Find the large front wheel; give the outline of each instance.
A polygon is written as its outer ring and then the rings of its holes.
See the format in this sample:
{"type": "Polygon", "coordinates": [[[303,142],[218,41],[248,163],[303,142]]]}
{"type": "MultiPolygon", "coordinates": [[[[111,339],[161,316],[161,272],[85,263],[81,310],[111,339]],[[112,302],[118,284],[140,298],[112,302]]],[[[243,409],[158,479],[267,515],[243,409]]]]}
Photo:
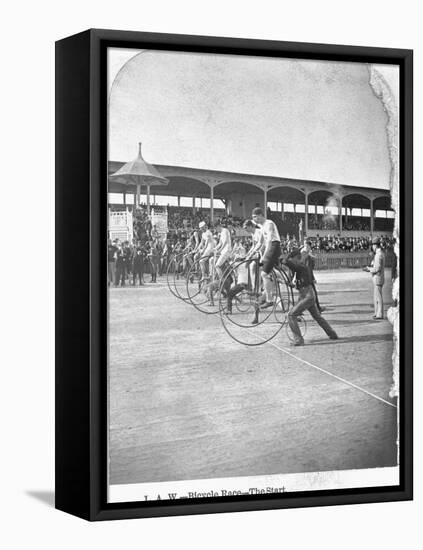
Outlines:
{"type": "Polygon", "coordinates": [[[262,274],[258,260],[244,260],[234,265],[221,282],[220,305],[219,311],[222,324],[229,336],[239,343],[250,346],[255,346],[263,344],[274,338],[280,331],[285,322],[285,316],[282,320],[278,314],[284,301],[281,295],[276,270],[271,271],[272,293],[272,299],[268,307],[263,307],[264,297],[262,282],[262,274]]]}

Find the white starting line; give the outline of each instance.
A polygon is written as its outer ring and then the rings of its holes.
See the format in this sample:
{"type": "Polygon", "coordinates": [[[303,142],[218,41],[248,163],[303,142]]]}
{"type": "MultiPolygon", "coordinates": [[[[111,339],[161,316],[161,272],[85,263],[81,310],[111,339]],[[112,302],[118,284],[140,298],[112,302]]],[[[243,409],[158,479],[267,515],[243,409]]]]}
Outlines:
{"type": "Polygon", "coordinates": [[[326,370],[306,360],[299,357],[292,353],[288,350],[279,346],[270,340],[267,344],[272,346],[280,351],[302,363],[323,373],[353,388],[379,401],[394,408],[398,406],[390,402],[349,381],[326,370]]]}

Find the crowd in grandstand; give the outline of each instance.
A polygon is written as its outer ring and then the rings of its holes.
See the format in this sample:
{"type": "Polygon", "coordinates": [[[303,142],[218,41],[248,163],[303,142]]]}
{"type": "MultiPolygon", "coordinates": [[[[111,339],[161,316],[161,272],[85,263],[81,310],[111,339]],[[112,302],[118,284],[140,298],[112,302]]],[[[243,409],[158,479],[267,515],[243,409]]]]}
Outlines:
{"type": "MultiPolygon", "coordinates": [[[[186,233],[203,221],[210,225],[210,214],[208,209],[194,209],[190,207],[167,207],[168,217],[168,227],[171,232],[181,238],[185,237],[186,233]]],[[[286,212],[273,212],[268,208],[267,217],[276,223],[281,234],[299,235],[299,226],[302,221],[304,225],[304,213],[286,212]]],[[[309,229],[334,232],[339,231],[339,220],[337,216],[333,216],[321,214],[309,214],[308,225],[309,229]]],[[[146,205],[142,205],[134,211],[134,234],[140,240],[152,229],[150,220],[147,214],[146,205]]],[[[343,216],[342,226],[344,231],[370,231],[370,219],[358,216],[343,216]]],[[[236,229],[242,227],[243,219],[236,216],[228,216],[223,209],[214,209],[215,219],[219,219],[229,228],[236,229]]],[[[375,231],[384,232],[390,232],[393,228],[393,219],[375,218],[375,231]]]]}
{"type": "MultiPolygon", "coordinates": [[[[157,282],[157,276],[165,274],[171,253],[184,249],[193,230],[203,221],[208,225],[212,227],[208,213],[201,211],[194,212],[189,208],[168,209],[168,227],[169,231],[166,236],[160,235],[147,213],[145,208],[139,208],[134,213],[134,237],[131,243],[127,241],[121,243],[117,238],[112,242],[109,238],[108,249],[109,283],[118,286],[123,286],[128,283],[134,284],[143,284],[148,273],[151,283],[157,282]]],[[[343,237],[335,235],[325,235],[306,238],[314,254],[325,253],[371,252],[372,240],[370,236],[356,237],[343,237]]],[[[238,242],[248,249],[250,242],[250,238],[240,230],[243,222],[241,218],[229,216],[222,211],[217,221],[222,225],[228,228],[234,242],[238,242]]],[[[301,246],[298,229],[289,233],[278,222],[281,238],[281,253],[286,254],[301,246]]],[[[394,241],[390,236],[381,236],[381,247],[387,250],[393,249],[394,241]]],[[[294,214],[287,219],[295,230],[294,214]]],[[[274,215],[268,210],[267,216],[274,219],[274,215]]]]}
{"type": "MultiPolygon", "coordinates": [[[[184,207],[167,207],[168,219],[167,219],[169,231],[174,239],[186,239],[193,228],[198,226],[201,221],[204,221],[207,225],[211,225],[209,210],[203,210],[197,209],[194,213],[192,208],[184,207]]],[[[134,212],[134,234],[137,240],[144,240],[151,235],[153,228],[151,220],[147,214],[147,210],[145,205],[141,205],[141,208],[137,208],[134,212]]],[[[217,219],[218,219],[233,231],[238,228],[242,227],[243,220],[239,217],[226,215],[224,210],[215,209],[214,212],[217,219]]]]}
{"type": "MultiPolygon", "coordinates": [[[[366,237],[351,237],[329,236],[317,236],[307,238],[311,248],[316,253],[352,252],[371,251],[372,239],[370,236],[366,237]]],[[[287,252],[292,248],[298,247],[300,244],[295,237],[290,239],[288,235],[288,239],[282,240],[282,248],[287,252]]],[[[393,249],[394,239],[389,236],[380,236],[381,242],[381,247],[387,250],[393,249]]]]}

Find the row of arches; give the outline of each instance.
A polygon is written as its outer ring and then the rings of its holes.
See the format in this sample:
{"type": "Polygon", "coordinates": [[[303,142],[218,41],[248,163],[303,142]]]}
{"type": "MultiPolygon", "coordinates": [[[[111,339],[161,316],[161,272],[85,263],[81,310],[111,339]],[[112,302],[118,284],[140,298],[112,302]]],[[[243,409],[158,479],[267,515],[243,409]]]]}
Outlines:
{"type": "MultiPolygon", "coordinates": [[[[391,208],[389,195],[384,194],[376,197],[371,197],[361,193],[342,191],[315,190],[307,192],[289,185],[273,185],[265,189],[262,185],[255,185],[251,183],[232,181],[219,182],[211,185],[198,179],[176,176],[167,176],[169,180],[168,186],[158,186],[154,190],[157,195],[188,196],[202,198],[210,198],[210,190],[213,189],[213,198],[225,199],[233,193],[239,193],[243,195],[262,193],[267,202],[280,202],[313,206],[325,206],[333,198],[339,206],[346,208],[357,208],[370,209],[372,203],[375,210],[387,210],[391,208]]],[[[112,183],[109,187],[109,192],[120,193],[127,193],[132,191],[122,184],[112,183]]]]}
{"type": "MultiPolygon", "coordinates": [[[[228,214],[236,215],[244,218],[250,215],[251,207],[259,205],[265,208],[270,204],[279,205],[282,217],[284,213],[284,205],[293,205],[294,213],[301,204],[300,210],[303,214],[305,231],[315,228],[322,223],[322,217],[330,218],[334,227],[340,231],[347,225],[352,216],[353,211],[361,210],[361,217],[364,212],[368,214],[370,231],[374,230],[374,212],[391,210],[390,194],[382,191],[380,195],[375,193],[373,189],[365,190],[359,192],[340,186],[334,186],[328,189],[316,189],[318,183],[301,182],[298,186],[282,183],[276,183],[259,176],[255,183],[254,176],[242,176],[243,181],[224,179],[218,177],[181,175],[168,173],[162,168],[161,172],[169,181],[168,185],[155,187],[153,192],[157,195],[182,197],[205,198],[210,200],[210,219],[214,218],[214,200],[219,199],[225,202],[228,214]]],[[[109,192],[134,193],[128,187],[109,180],[109,192]]]]}

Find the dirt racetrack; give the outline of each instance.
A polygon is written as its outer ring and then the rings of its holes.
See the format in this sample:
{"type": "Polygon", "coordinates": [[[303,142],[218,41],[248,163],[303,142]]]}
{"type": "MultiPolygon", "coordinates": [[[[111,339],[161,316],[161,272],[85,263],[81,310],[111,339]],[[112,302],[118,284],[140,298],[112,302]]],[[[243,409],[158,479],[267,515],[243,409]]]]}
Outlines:
{"type": "MultiPolygon", "coordinates": [[[[292,349],[284,329],[271,343],[256,347],[243,346],[231,339],[223,329],[218,315],[205,315],[170,294],[163,276],[156,285],[147,283],[144,287],[111,288],[109,304],[110,325],[109,338],[109,470],[111,484],[121,484],[176,480],[396,466],[397,411],[396,402],[387,396],[392,380],[392,327],[387,320],[373,321],[371,276],[360,271],[316,272],[321,303],[327,308],[323,315],[338,333],[340,340],[330,341],[307,313],[308,326],[305,347],[292,349]]],[[[387,272],[384,290],[385,312],[391,301],[390,276],[387,272]]]]}

